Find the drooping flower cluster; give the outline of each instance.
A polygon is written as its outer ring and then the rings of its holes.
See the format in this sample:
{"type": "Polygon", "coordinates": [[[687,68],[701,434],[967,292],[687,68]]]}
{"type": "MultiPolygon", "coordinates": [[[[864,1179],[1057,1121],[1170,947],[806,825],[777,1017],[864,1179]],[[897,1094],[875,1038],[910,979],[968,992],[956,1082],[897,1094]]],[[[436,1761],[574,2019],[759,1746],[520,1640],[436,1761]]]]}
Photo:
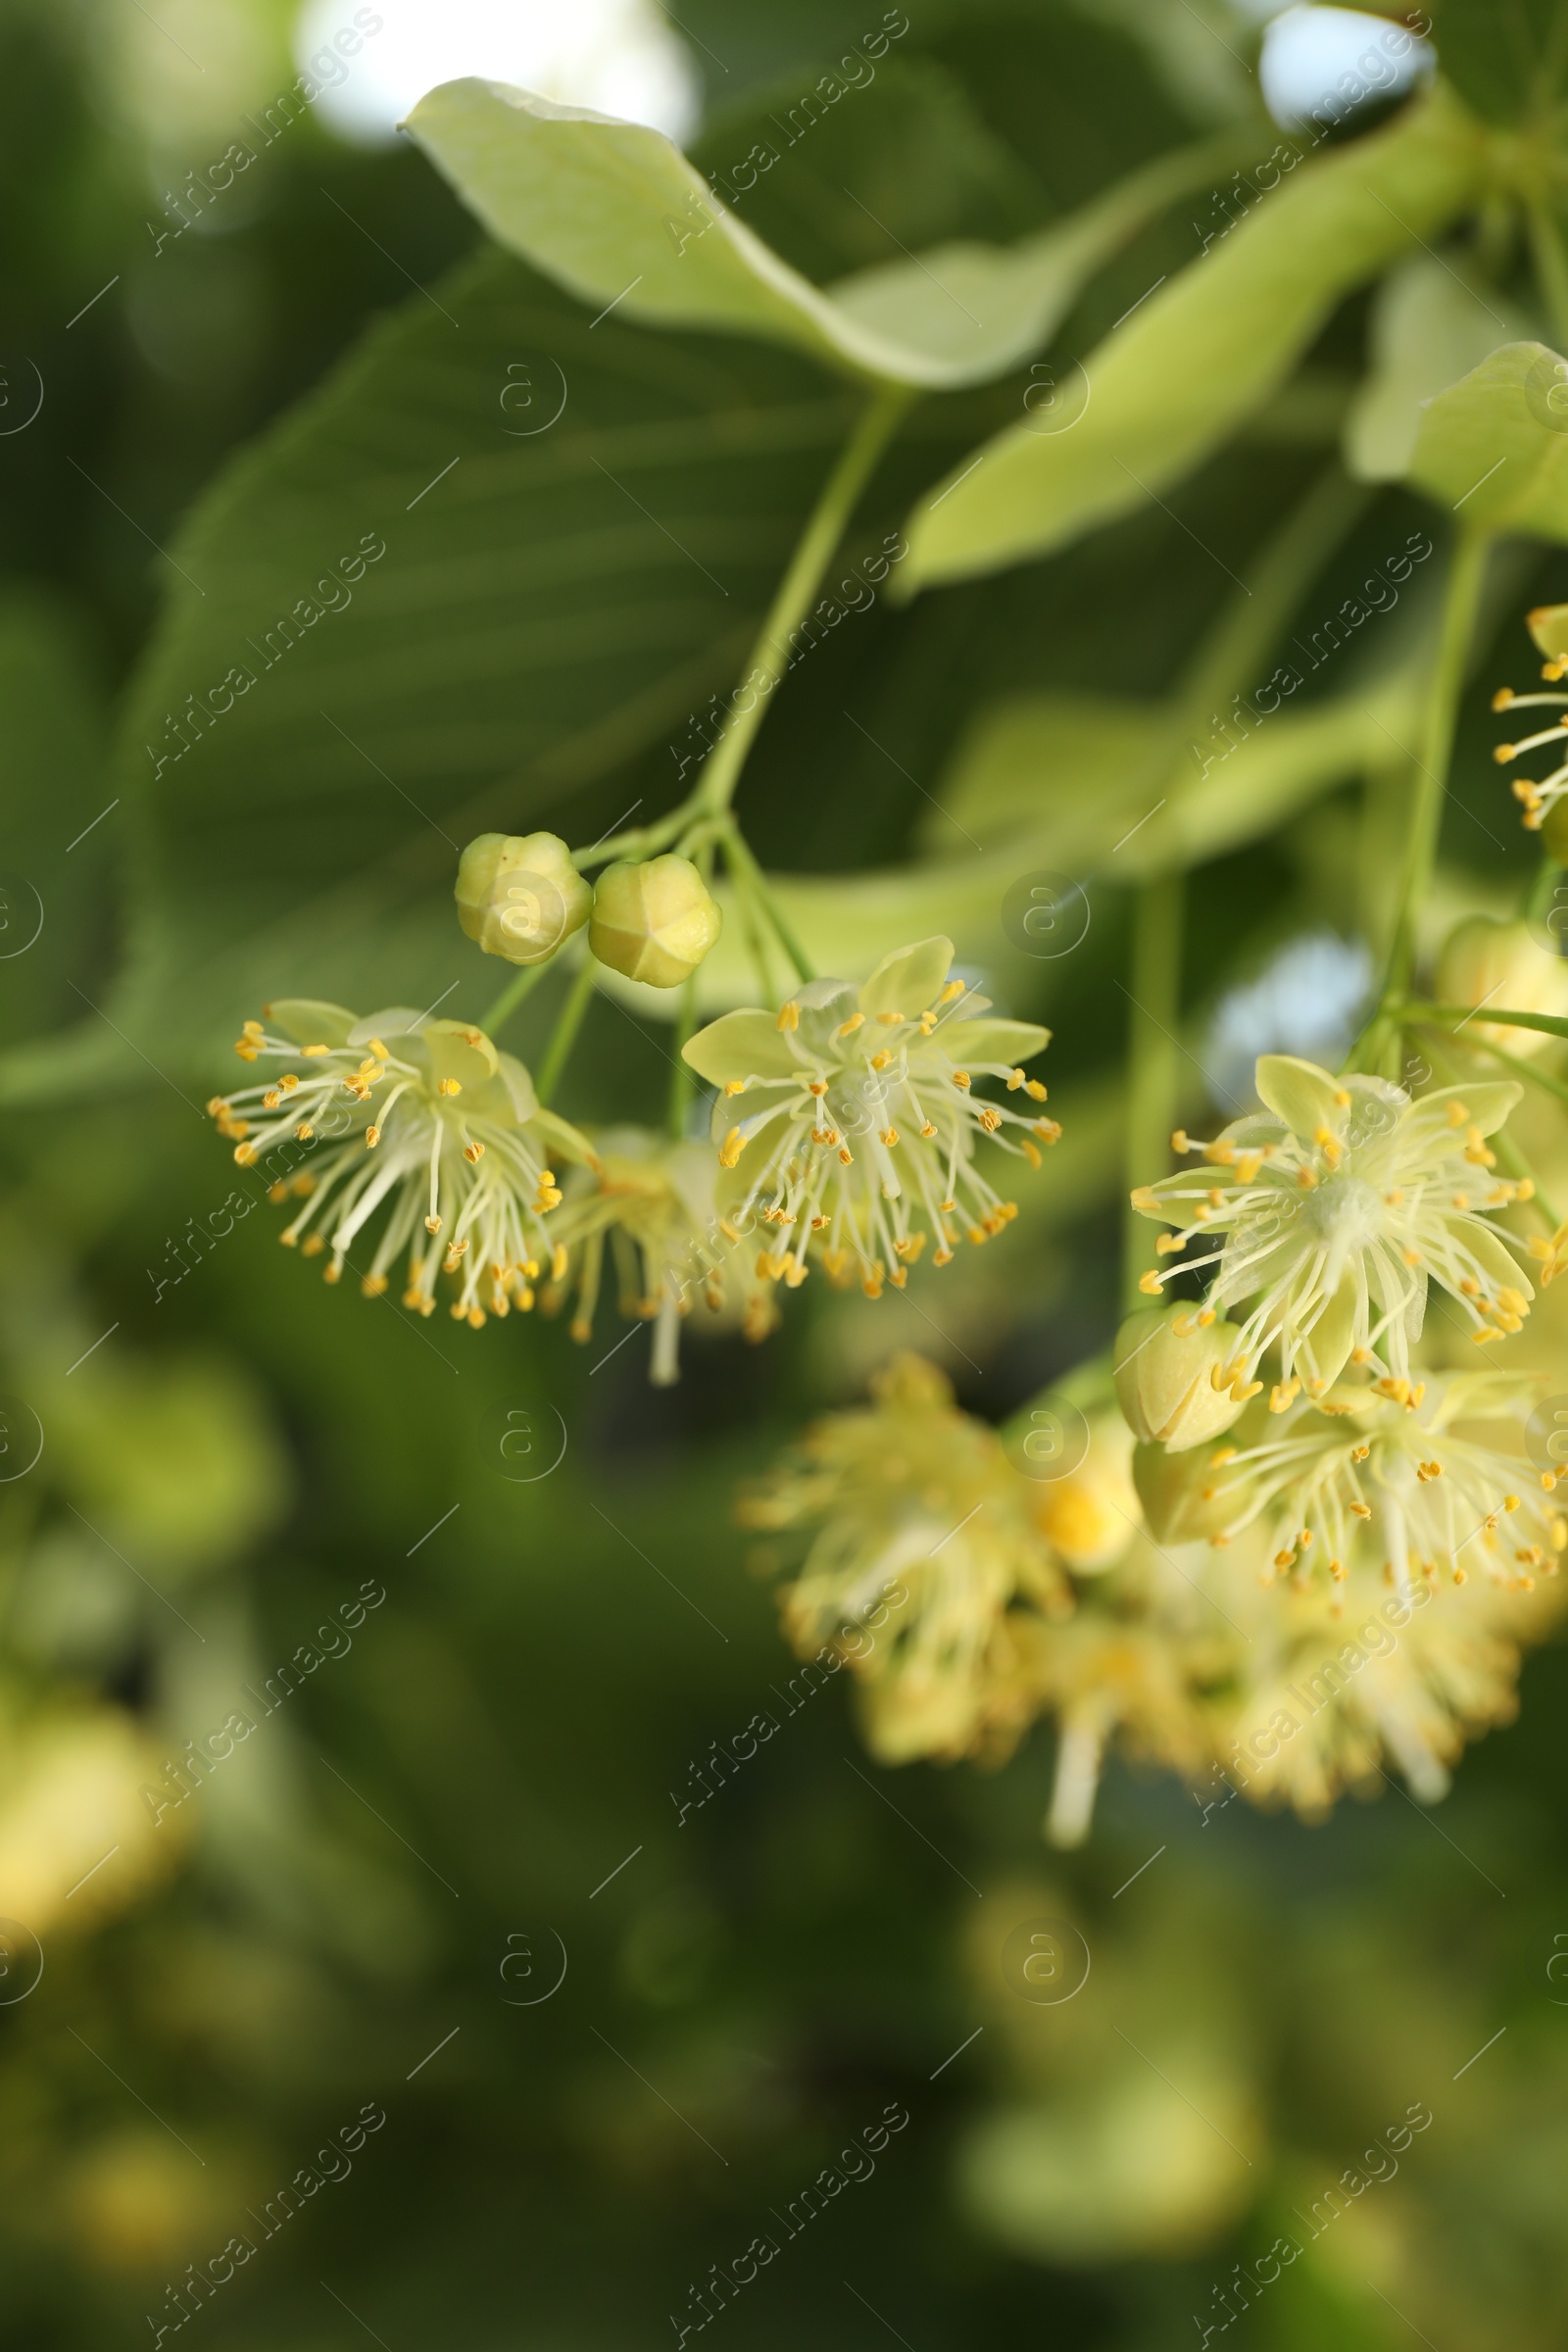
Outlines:
{"type": "MultiPolygon", "coordinates": [[[[1527,1385],[1490,1373],[1433,1380],[1421,1396],[1390,1380],[1292,1407],[1282,1428],[1257,1403],[1227,1446],[1140,1444],[1133,1462],[1142,1510],[1098,1410],[1088,1413],[1089,1452],[1060,1480],[1022,1476],[995,1431],[959,1411],[936,1368],[906,1355],[874,1382],[872,1404],[819,1420],[793,1458],[742,1503],[744,1525],[810,1537],[803,1567],[783,1594],[785,1632],[803,1656],[832,1643],[857,1675],[869,1744],[882,1761],[1004,1757],[1039,1716],[1054,1720],[1057,1766],[1045,1834],[1064,1846],[1087,1835],[1102,1765],[1111,1746],[1181,1776],[1200,1803],[1238,1793],[1320,1819],[1343,1789],[1376,1790],[1386,1763],[1426,1802],[1435,1801],[1464,1741],[1511,1715],[1521,1648],[1548,1633],[1568,1595],[1556,1559],[1567,1535],[1552,1494],[1556,1480],[1468,1435],[1469,1424],[1521,1413],[1527,1385]],[[1105,1513],[1122,1519],[1122,1540],[1106,1562],[1105,1513]]],[[[1185,1438],[1178,1380],[1148,1372],[1143,1393],[1185,1438]]]]}
{"type": "Polygon", "coordinates": [[[666,1386],[678,1377],[679,1325],[697,1302],[716,1316],[736,1301],[747,1340],[764,1339],[777,1320],[771,1288],[755,1275],[745,1241],[735,1238],[716,1202],[714,1154],[699,1143],[673,1143],[638,1128],[595,1133],[596,1163],[566,1175],[564,1200],[551,1225],[557,1265],[571,1267],[541,1293],[541,1305],[550,1312],[575,1279],[571,1337],[585,1344],[591,1335],[608,1254],[613,1267],[621,1314],[653,1321],[652,1382],[666,1386]]]}
{"type": "Polygon", "coordinates": [[[1163,1254],[1206,1243],[1204,1253],[1142,1278],[1142,1288],[1154,1297],[1175,1273],[1217,1267],[1197,1320],[1203,1325],[1251,1300],[1212,1377],[1243,1398],[1266,1350],[1278,1347],[1281,1376],[1271,1401],[1283,1411],[1301,1389],[1320,1396],[1349,1364],[1386,1376],[1408,1378],[1411,1343],[1420,1335],[1432,1282],[1447,1294],[1479,1342],[1518,1330],[1534,1294],[1493,1215],[1533,1194],[1531,1182],[1499,1176],[1487,1138],[1500,1127],[1521,1089],[1500,1081],[1446,1087],[1415,1100],[1386,1080],[1365,1075],[1338,1078],[1294,1056],[1268,1055],[1257,1061],[1256,1087],[1266,1110],[1242,1117],[1205,1145],[1177,1134],[1174,1148],[1204,1162],[1134,1193],[1134,1207],[1178,1229],[1158,1245],[1163,1254]]]}
{"type": "Polygon", "coordinates": [[[240,1164],[275,1171],[270,1198],[303,1201],[280,1238],[309,1256],[330,1251],[324,1278],[336,1283],[361,1233],[383,1206],[389,1211],[361,1281],[367,1296],[384,1293],[395,1258],[409,1251],[404,1304],[426,1315],[434,1311],[436,1275],[443,1271],[458,1282],[451,1312],[471,1326],[534,1303],[535,1286],[545,1269],[564,1274],[564,1255],[551,1242],[545,1220],[563,1200],[554,1164],[594,1161],[592,1148],[575,1129],[538,1104],[528,1072],[472,1024],[428,1018],[397,1006],[361,1020],[341,1006],[295,999],[269,1006],[268,1022],[248,1021],[236,1049],[242,1059],[288,1064],[276,1076],[208,1104],[240,1164]]]}
{"type": "Polygon", "coordinates": [[[862,987],[825,978],[803,987],[777,1015],[755,1009],[726,1013],[688,1042],[684,1058],[719,1092],[712,1117],[722,1164],[745,1178],[736,1217],[770,1226],[775,1247],[761,1253],[760,1271],[794,1288],[804,1281],[812,1257],[840,1284],[858,1273],[868,1297],[902,1286],[929,1239],[935,1264],[949,1263],[960,1239],[983,1244],[1017,1213],[976,1162],[976,1144],[987,1139],[1003,1152],[1039,1165],[1041,1145],[1058,1140],[1058,1124],[1033,1106],[1028,1114],[975,1091],[981,1078],[1000,1080],[1004,1092],[1043,1105],[1047,1089],[1021,1066],[1049,1042],[1049,1032],[1033,1024],[984,1016],[989,1003],[959,980],[948,980],[954,950],[940,937],[889,956],[862,987]]]}
{"type": "Polygon", "coordinates": [[[802,1570],[782,1595],[785,1633],[803,1656],[836,1644],[861,1681],[869,1742],[882,1761],[903,1762],[916,1755],[957,1756],[980,1740],[1004,1663],[1004,1619],[1017,1605],[1057,1617],[1071,1610],[1070,1587],[1032,1519],[1033,1491],[1009,1460],[996,1432],[956,1408],[950,1384],[937,1368],[918,1356],[904,1353],[873,1380],[871,1405],[827,1415],[808,1430],[797,1454],[741,1502],[741,1521],[754,1530],[813,1532],[802,1570]],[[886,1627],[863,1631],[896,1594],[886,1627]]]}
{"type": "Polygon", "coordinates": [[[1508,1590],[1529,1592],[1539,1575],[1555,1576],[1568,1532],[1551,1468],[1538,1472],[1528,1461],[1459,1433],[1471,1423],[1523,1422],[1540,1385],[1528,1376],[1485,1372],[1337,1385],[1312,1404],[1301,1398],[1273,1426],[1253,1408],[1222,1446],[1174,1456],[1148,1447],[1139,1463],[1149,1517],[1157,1537],[1202,1536],[1221,1547],[1254,1523],[1265,1532],[1271,1572],[1302,1586],[1316,1577],[1344,1584],[1358,1560],[1375,1567],[1406,1599],[1420,1576],[1465,1584],[1473,1570],[1508,1590]]]}

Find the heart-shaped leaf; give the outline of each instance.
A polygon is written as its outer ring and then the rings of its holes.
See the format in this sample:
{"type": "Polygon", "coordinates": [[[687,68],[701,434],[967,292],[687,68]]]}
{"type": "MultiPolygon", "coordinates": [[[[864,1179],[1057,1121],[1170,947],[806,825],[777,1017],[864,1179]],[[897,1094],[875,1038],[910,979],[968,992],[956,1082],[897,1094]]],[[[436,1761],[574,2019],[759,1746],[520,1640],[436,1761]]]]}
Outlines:
{"type": "Polygon", "coordinates": [[[662,133],[489,81],[467,78],[443,84],[417,103],[407,126],[497,241],[552,274],[592,308],[666,326],[699,327],[789,343],[843,372],[925,388],[956,388],[1002,375],[1041,345],[1092,271],[1194,177],[1219,168],[1222,151],[1212,146],[1161,159],[1066,220],[1005,249],[959,242],[857,273],[822,292],[759,238],[662,133]]]}

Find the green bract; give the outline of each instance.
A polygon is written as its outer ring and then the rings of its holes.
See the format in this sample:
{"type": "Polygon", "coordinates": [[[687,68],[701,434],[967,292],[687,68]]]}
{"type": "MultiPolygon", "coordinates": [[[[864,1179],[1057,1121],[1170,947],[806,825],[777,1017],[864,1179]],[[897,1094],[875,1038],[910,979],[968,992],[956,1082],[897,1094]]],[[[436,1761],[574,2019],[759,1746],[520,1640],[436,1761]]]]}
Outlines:
{"type": "Polygon", "coordinates": [[[1286,378],[1333,307],[1348,290],[1443,228],[1479,192],[1484,140],[1449,93],[1441,88],[1407,108],[1392,125],[1305,166],[1276,185],[1226,238],[1156,291],[1085,361],[1072,414],[1051,431],[1034,416],[1009,426],[932,490],[911,516],[905,589],[987,572],[1065,544],[1090,527],[1138,509],[1202,462],[1286,378]]]}

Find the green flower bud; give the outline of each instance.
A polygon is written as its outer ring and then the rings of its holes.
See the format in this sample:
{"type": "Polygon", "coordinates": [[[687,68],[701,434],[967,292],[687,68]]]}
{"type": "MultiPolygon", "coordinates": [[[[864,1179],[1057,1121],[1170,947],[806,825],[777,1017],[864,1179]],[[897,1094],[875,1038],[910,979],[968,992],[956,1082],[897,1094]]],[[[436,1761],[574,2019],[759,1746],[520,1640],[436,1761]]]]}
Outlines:
{"type": "Polygon", "coordinates": [[[595,889],[589,938],[590,951],[599,961],[630,978],[663,988],[679,985],[698,967],[719,935],[722,916],[696,866],[682,857],[667,853],[643,863],[615,862],[605,869],[595,889]]]}
{"type": "MultiPolygon", "coordinates": [[[[1241,1413],[1246,1398],[1214,1383],[1229,1361],[1238,1334],[1222,1320],[1200,1325],[1198,1306],[1178,1303],[1134,1313],[1120,1328],[1114,1346],[1115,1386],[1124,1416],[1140,1443],[1164,1445],[1173,1452],[1198,1445],[1229,1427],[1241,1413]]],[[[1237,1374],[1237,1388],[1249,1387],[1237,1374]]]]}
{"type": "MultiPolygon", "coordinates": [[[[1512,1009],[1558,1015],[1568,1014],[1568,963],[1540,945],[1528,924],[1478,914],[1461,921],[1450,933],[1440,956],[1435,982],[1438,1000],[1443,1004],[1482,1006],[1494,1003],[1512,1009]]],[[[1519,1057],[1534,1055],[1551,1043],[1550,1035],[1477,1018],[1469,1032],[1477,1041],[1500,1046],[1519,1057]]]]}
{"type": "Polygon", "coordinates": [[[1174,1453],[1160,1445],[1139,1445],[1132,1455],[1132,1477],[1149,1529],[1158,1544],[1179,1544],[1208,1540],[1227,1531],[1245,1508],[1246,1491],[1234,1482],[1225,1482],[1210,1453],[1196,1447],[1174,1453]]]}
{"type": "Polygon", "coordinates": [[[590,886],[575,869],[565,843],[552,833],[538,832],[522,838],[488,832],[474,839],[462,854],[455,893],[462,929],[486,952],[520,966],[544,962],[586,921],[593,901],[590,886]]]}

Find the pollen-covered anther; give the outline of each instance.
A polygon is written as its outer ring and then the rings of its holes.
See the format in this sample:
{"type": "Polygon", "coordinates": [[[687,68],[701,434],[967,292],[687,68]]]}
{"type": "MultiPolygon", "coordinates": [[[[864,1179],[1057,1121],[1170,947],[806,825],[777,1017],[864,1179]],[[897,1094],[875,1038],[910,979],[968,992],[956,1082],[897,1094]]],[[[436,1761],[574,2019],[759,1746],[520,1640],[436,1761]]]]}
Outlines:
{"type": "Polygon", "coordinates": [[[782,1005],[777,1015],[776,1026],[780,1034],[798,1030],[800,1013],[798,1004],[792,1000],[782,1005]]]}
{"type": "Polygon", "coordinates": [[[952,1074],[952,1083],[954,1087],[961,1091],[967,1091],[971,1085],[971,1074],[965,1070],[956,1069],[952,1074]]]}

